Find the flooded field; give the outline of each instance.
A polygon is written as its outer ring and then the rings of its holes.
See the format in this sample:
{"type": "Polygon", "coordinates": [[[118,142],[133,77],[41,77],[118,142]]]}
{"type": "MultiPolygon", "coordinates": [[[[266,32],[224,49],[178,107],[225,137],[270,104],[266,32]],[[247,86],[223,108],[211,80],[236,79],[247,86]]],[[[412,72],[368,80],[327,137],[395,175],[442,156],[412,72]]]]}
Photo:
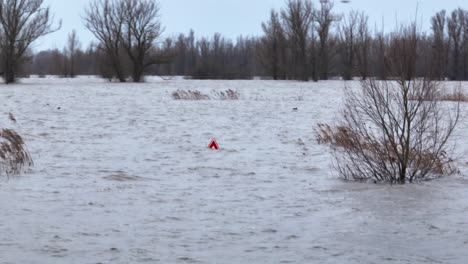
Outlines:
{"type": "Polygon", "coordinates": [[[17,129],[25,138],[35,163],[31,171],[20,177],[0,180],[0,263],[90,263],[414,263],[468,263],[468,195],[467,158],[463,155],[468,149],[468,141],[462,137],[468,133],[468,118],[463,120],[457,133],[460,175],[434,181],[402,186],[347,183],[337,178],[330,165],[330,157],[325,146],[317,145],[312,131],[316,123],[333,120],[340,106],[345,82],[333,81],[313,83],[260,81],[223,81],[155,80],[142,84],[111,84],[95,79],[27,79],[14,86],[1,86],[2,112],[15,114],[18,121],[17,129]],[[230,89],[240,92],[240,100],[174,100],[170,94],[178,89],[198,90],[208,95],[230,89]],[[217,139],[221,150],[215,151],[206,148],[213,137],[217,139]]]}

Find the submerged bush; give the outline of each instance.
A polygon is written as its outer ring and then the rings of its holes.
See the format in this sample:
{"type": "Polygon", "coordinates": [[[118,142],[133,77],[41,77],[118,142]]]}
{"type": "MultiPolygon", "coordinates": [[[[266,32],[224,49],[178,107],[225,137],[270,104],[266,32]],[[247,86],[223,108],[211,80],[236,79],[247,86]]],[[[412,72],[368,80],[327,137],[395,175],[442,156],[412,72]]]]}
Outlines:
{"type": "Polygon", "coordinates": [[[318,143],[327,144],[331,147],[336,167],[340,175],[345,179],[382,181],[386,182],[403,184],[408,181],[422,180],[452,174],[457,172],[454,161],[449,155],[449,140],[458,122],[460,115],[460,105],[461,97],[453,97],[453,102],[442,102],[442,97],[437,82],[428,79],[416,80],[376,81],[372,78],[361,82],[361,90],[347,89],[344,107],[340,117],[335,125],[319,124],[315,132],[318,143]]]}

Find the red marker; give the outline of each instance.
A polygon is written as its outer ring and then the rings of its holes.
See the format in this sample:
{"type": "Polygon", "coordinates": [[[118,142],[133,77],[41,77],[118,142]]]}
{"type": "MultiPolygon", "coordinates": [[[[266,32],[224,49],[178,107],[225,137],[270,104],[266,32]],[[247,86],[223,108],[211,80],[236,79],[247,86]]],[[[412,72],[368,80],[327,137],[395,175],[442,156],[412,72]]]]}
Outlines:
{"type": "Polygon", "coordinates": [[[219,145],[217,143],[215,138],[213,138],[208,146],[208,148],[215,150],[219,150],[219,145]]]}

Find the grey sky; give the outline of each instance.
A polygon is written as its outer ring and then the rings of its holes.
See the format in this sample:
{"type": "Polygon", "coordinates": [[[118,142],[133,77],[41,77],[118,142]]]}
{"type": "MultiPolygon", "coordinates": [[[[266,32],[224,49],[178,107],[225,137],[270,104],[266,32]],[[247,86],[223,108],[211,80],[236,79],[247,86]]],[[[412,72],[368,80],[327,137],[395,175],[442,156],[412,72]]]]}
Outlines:
{"type": "MultiPolygon", "coordinates": [[[[159,0],[165,32],[164,36],[172,36],[181,32],[188,32],[191,28],[195,30],[196,36],[209,36],[216,32],[221,32],[225,37],[234,38],[240,35],[261,35],[261,23],[267,19],[271,8],[279,9],[284,6],[285,0],[159,0]]],[[[468,0],[462,0],[353,0],[348,4],[344,4],[339,0],[335,0],[335,12],[346,13],[353,9],[365,11],[369,16],[372,29],[376,23],[380,27],[383,16],[385,21],[385,26],[387,31],[394,27],[396,19],[400,22],[406,22],[414,18],[416,14],[416,9],[418,5],[418,19],[422,24],[424,30],[429,30],[429,17],[441,9],[452,10],[458,7],[468,8],[468,0]]],[[[65,44],[68,33],[76,29],[82,43],[86,45],[95,38],[84,28],[81,17],[85,8],[91,0],[45,0],[46,4],[50,6],[55,16],[55,21],[62,20],[62,29],[41,39],[35,45],[36,50],[52,48],[62,48],[65,44]]],[[[314,4],[318,6],[319,0],[314,0],[314,4]]]]}

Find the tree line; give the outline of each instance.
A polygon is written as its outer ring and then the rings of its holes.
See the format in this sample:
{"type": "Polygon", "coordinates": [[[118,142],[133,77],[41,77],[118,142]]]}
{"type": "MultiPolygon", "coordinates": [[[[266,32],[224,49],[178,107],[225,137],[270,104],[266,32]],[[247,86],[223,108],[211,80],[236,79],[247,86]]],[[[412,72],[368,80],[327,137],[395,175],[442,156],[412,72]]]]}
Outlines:
{"type": "Polygon", "coordinates": [[[284,7],[278,10],[271,10],[269,19],[261,24],[263,35],[254,37],[240,36],[233,41],[217,33],[210,37],[196,37],[193,29],[188,33],[162,38],[163,29],[160,18],[161,11],[156,1],[148,0],[93,0],[84,11],[83,23],[97,40],[83,48],[75,31],[69,33],[67,45],[61,49],[53,49],[34,53],[30,46],[35,40],[60,28],[60,24],[55,26],[48,7],[43,7],[43,0],[0,0],[0,44],[3,76],[7,83],[14,82],[16,76],[33,74],[72,77],[79,75],[99,75],[110,80],[141,82],[145,75],[181,75],[199,79],[250,79],[256,76],[278,80],[291,80],[314,81],[338,78],[349,80],[355,77],[385,79],[394,78],[388,68],[389,60],[402,45],[416,45],[417,54],[412,58],[407,58],[408,75],[438,79],[468,80],[468,11],[461,8],[449,12],[442,10],[431,17],[431,30],[423,33],[416,24],[412,25],[416,31],[415,39],[408,39],[405,31],[412,27],[402,26],[389,33],[377,28],[370,29],[368,16],[363,12],[355,11],[345,14],[335,13],[333,1],[287,0],[284,7]]]}

